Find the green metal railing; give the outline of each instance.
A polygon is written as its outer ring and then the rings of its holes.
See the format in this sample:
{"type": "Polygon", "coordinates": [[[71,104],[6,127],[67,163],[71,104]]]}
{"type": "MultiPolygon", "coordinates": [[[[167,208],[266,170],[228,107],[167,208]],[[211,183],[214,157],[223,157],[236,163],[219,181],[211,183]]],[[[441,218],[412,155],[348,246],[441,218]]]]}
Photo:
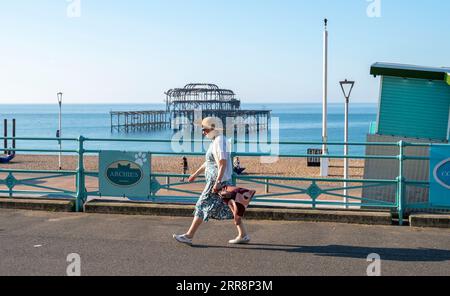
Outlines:
{"type": "MultiPolygon", "coordinates": [[[[41,196],[46,195],[52,196],[52,195],[72,197],[74,200],[77,197],[76,192],[63,188],[49,186],[39,185],[39,182],[51,179],[55,179],[63,177],[75,177],[79,174],[79,170],[35,170],[13,169],[0,168],[0,173],[7,174],[4,180],[0,180],[0,189],[2,185],[8,189],[1,189],[0,194],[6,194],[11,198],[18,195],[28,195],[37,194],[41,196]],[[15,190],[15,188],[19,186],[38,190],[15,190]],[[29,177],[18,179],[15,177],[18,175],[22,175],[25,174],[29,177]]],[[[34,153],[67,153],[78,154],[78,150],[73,150],[65,149],[61,150],[51,149],[15,149],[9,148],[7,150],[15,153],[19,152],[34,153]]],[[[12,138],[1,138],[1,140],[34,141],[53,141],[78,142],[79,139],[75,138],[63,138],[59,139],[51,138],[38,138],[32,137],[12,138]]]]}
{"type": "MultiPolygon", "coordinates": [[[[429,187],[429,182],[413,180],[406,180],[404,173],[404,165],[407,160],[422,160],[429,161],[428,157],[405,156],[405,147],[430,147],[430,144],[421,144],[401,142],[395,143],[353,143],[331,142],[326,144],[330,146],[375,146],[398,147],[400,153],[396,156],[388,155],[333,155],[283,154],[274,156],[281,158],[305,158],[309,157],[333,159],[359,159],[390,160],[399,162],[399,170],[397,178],[390,180],[346,179],[338,178],[314,178],[243,175],[234,175],[232,180],[236,183],[245,182],[246,186],[253,184],[264,188],[264,194],[258,193],[254,200],[255,204],[263,204],[267,206],[292,205],[303,206],[307,205],[313,208],[330,207],[357,208],[378,208],[390,210],[399,214],[399,225],[403,225],[405,210],[412,207],[419,208],[426,208],[430,206],[426,202],[417,204],[408,204],[406,198],[406,186],[429,187]],[[393,185],[396,193],[392,201],[385,201],[359,196],[346,195],[341,192],[374,187],[384,187],[393,185]],[[271,193],[269,188],[276,188],[285,191],[271,193]],[[336,200],[322,200],[323,196],[334,198],[336,200]],[[348,184],[346,186],[335,186],[336,183],[348,184]],[[299,200],[299,196],[308,198],[299,200]],[[325,186],[320,184],[330,184],[325,186]]],[[[81,136],[77,138],[15,138],[16,141],[56,141],[70,142],[77,145],[77,149],[72,150],[46,149],[7,149],[15,152],[38,153],[62,153],[76,155],[78,160],[77,170],[58,171],[52,170],[19,170],[9,169],[4,166],[0,170],[0,174],[6,174],[6,178],[0,181],[0,187],[5,185],[7,189],[0,190],[0,194],[5,194],[9,197],[27,194],[46,194],[52,196],[62,196],[75,200],[76,210],[81,212],[88,197],[101,197],[101,193],[97,191],[86,191],[86,179],[90,177],[98,178],[99,171],[89,171],[84,168],[84,162],[86,155],[99,154],[100,150],[85,150],[86,142],[130,142],[155,143],[171,143],[171,140],[119,139],[107,139],[85,138],[81,136]],[[40,185],[39,181],[54,179],[62,177],[74,177],[76,191],[72,191],[62,188],[40,185]],[[16,179],[19,174],[36,175],[23,179],[16,179]],[[28,187],[35,190],[14,190],[19,186],[28,187]]],[[[133,200],[153,202],[178,203],[194,203],[198,198],[200,192],[179,187],[185,186],[187,182],[170,182],[174,179],[187,178],[187,175],[167,173],[159,173],[151,172],[151,197],[133,200]],[[160,194],[164,189],[168,194],[160,194]],[[166,180],[164,185],[159,180],[166,180]]],[[[146,152],[151,156],[203,156],[204,153],[146,152]]],[[[273,142],[269,144],[305,146],[321,146],[323,142],[273,142]]],[[[231,157],[259,157],[272,155],[261,153],[241,153],[233,152],[231,157]]],[[[258,142],[246,141],[235,141],[234,144],[258,144],[258,142]]],[[[202,183],[201,179],[194,183],[202,183]]],[[[10,140],[11,138],[0,138],[10,140]]]]}

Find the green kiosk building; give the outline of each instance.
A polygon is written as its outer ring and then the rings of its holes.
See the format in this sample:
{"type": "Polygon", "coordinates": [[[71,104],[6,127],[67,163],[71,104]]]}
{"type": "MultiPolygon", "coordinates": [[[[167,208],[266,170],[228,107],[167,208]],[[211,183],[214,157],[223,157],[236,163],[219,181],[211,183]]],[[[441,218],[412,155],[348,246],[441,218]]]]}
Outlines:
{"type": "MultiPolygon", "coordinates": [[[[380,89],[377,122],[372,124],[367,142],[395,142],[402,141],[420,143],[448,143],[450,138],[450,68],[438,68],[386,63],[374,63],[369,73],[380,80],[380,89]]],[[[399,168],[398,161],[386,160],[366,160],[364,178],[369,179],[394,179],[398,176],[399,168]]],[[[410,180],[429,180],[429,161],[406,161],[404,171],[405,177],[410,180]]],[[[395,201],[396,186],[385,186],[363,189],[363,197],[387,201],[395,201]]],[[[406,186],[406,197],[409,202],[421,202],[428,201],[428,189],[421,187],[406,186]]],[[[396,147],[375,146],[366,148],[366,155],[398,155],[400,150],[396,147]]],[[[407,155],[416,156],[429,156],[429,148],[408,147],[405,151],[407,155]]]]}
{"type": "Polygon", "coordinates": [[[376,127],[376,134],[383,135],[406,137],[418,139],[428,139],[432,141],[448,142],[449,138],[450,108],[450,68],[433,68],[394,64],[376,63],[371,68],[371,74],[376,77],[380,76],[380,94],[378,116],[376,127]]]}

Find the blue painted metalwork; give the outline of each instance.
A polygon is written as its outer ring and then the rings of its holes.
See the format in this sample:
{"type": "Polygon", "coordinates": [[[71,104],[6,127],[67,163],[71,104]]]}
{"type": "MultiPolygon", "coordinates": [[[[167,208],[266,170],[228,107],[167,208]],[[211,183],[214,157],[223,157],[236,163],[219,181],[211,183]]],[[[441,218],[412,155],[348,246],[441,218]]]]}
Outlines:
{"type": "Polygon", "coordinates": [[[404,208],[405,200],[404,194],[405,192],[405,188],[404,167],[404,151],[405,143],[402,141],[399,142],[399,146],[400,152],[398,157],[399,159],[399,175],[397,179],[398,183],[397,196],[398,209],[399,219],[399,223],[401,227],[403,224],[404,215],[404,211],[405,207],[404,208]]]}
{"type": "MultiPolygon", "coordinates": [[[[258,194],[255,198],[255,204],[263,204],[269,206],[285,205],[308,206],[315,208],[323,206],[328,207],[361,207],[361,201],[365,202],[363,206],[369,208],[379,208],[395,210],[399,216],[399,224],[403,225],[405,209],[410,208],[425,209],[430,208],[430,203],[422,203],[408,204],[405,197],[406,193],[406,186],[416,186],[429,187],[429,182],[413,180],[406,180],[404,173],[404,162],[412,160],[429,160],[429,157],[415,157],[405,155],[405,147],[429,147],[431,144],[413,143],[407,143],[402,141],[397,143],[349,143],[348,146],[397,146],[399,150],[399,156],[326,155],[328,159],[387,159],[399,161],[399,173],[397,178],[392,180],[375,180],[331,178],[310,178],[294,177],[233,175],[233,182],[237,184],[242,182],[242,186],[263,185],[266,189],[266,194],[258,194]],[[396,195],[394,203],[373,199],[341,194],[344,189],[352,190],[378,186],[396,186],[396,195]],[[339,201],[321,200],[322,195],[339,198],[347,198],[348,202],[339,201]],[[347,186],[324,186],[328,183],[347,183],[347,186]],[[269,187],[284,190],[281,192],[269,193],[269,187]],[[299,196],[307,197],[307,199],[292,198],[299,196]],[[301,183],[301,185],[295,184],[289,182],[301,183]]],[[[6,177],[0,180],[0,186],[5,186],[7,190],[0,190],[0,193],[7,194],[11,197],[21,194],[60,194],[75,201],[77,211],[81,212],[88,196],[93,197],[100,197],[100,193],[96,191],[86,192],[86,177],[98,178],[99,173],[85,170],[84,165],[84,159],[87,154],[98,154],[98,150],[84,150],[85,142],[153,142],[170,142],[170,140],[116,139],[89,139],[81,136],[77,139],[60,139],[64,141],[76,141],[78,145],[78,150],[64,150],[63,152],[78,155],[78,167],[76,171],[16,170],[4,168],[0,169],[0,173],[6,173],[6,177]],[[76,193],[64,188],[57,188],[36,184],[36,181],[60,178],[70,176],[75,177],[76,193]],[[36,191],[16,190],[18,185],[41,189],[36,191]],[[39,176],[20,179],[16,178],[21,174],[33,174],[39,176]]],[[[150,198],[132,199],[137,201],[165,203],[182,203],[191,204],[195,203],[200,192],[182,188],[187,182],[162,183],[160,178],[171,179],[187,178],[188,175],[155,173],[151,171],[150,198]]],[[[177,156],[185,155],[202,156],[203,153],[148,152],[150,156],[156,155],[177,156]]],[[[231,157],[254,157],[267,156],[267,154],[255,153],[239,153],[233,152],[231,157]]],[[[18,152],[45,152],[56,153],[60,150],[44,149],[14,149],[18,152]]],[[[279,142],[280,145],[321,145],[321,142],[279,142]]],[[[297,154],[295,155],[278,155],[282,158],[287,157],[305,158],[311,156],[306,154],[297,154]]],[[[25,138],[29,140],[42,141],[59,139],[39,138],[25,138]]],[[[328,145],[344,145],[345,143],[334,142],[328,145]]],[[[201,183],[203,179],[200,179],[194,183],[201,183]]],[[[450,209],[445,207],[439,207],[439,209],[450,209]]],[[[314,157],[322,158],[320,154],[314,157]]]]}
{"type": "Polygon", "coordinates": [[[78,139],[78,159],[77,180],[77,184],[76,203],[75,207],[77,212],[81,212],[83,209],[84,202],[86,201],[86,193],[87,191],[85,187],[84,161],[84,143],[85,139],[82,135],[78,139]]]}

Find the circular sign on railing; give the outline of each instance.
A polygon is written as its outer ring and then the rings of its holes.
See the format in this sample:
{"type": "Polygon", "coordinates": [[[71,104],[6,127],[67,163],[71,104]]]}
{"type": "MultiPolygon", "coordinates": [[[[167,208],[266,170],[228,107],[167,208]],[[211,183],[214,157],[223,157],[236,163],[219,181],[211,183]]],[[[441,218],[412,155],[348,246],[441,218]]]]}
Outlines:
{"type": "Polygon", "coordinates": [[[437,183],[446,188],[446,189],[450,189],[450,158],[446,159],[447,160],[442,161],[435,166],[434,171],[434,177],[437,183]]]}
{"type": "Polygon", "coordinates": [[[143,176],[143,172],[140,166],[136,163],[125,160],[117,161],[109,165],[106,171],[106,177],[108,181],[117,186],[126,187],[131,187],[136,185],[140,183],[143,176]]]}

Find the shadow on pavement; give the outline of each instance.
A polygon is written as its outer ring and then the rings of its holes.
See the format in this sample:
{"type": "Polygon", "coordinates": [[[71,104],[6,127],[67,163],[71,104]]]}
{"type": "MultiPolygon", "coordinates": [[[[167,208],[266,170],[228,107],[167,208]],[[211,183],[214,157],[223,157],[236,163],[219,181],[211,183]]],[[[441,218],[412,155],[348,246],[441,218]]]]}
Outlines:
{"type": "Polygon", "coordinates": [[[320,256],[356,258],[366,259],[370,253],[374,253],[379,254],[382,260],[413,262],[439,262],[450,261],[450,250],[429,249],[423,248],[414,249],[402,248],[392,248],[345,246],[340,245],[318,246],[302,246],[286,245],[264,244],[250,244],[246,246],[216,246],[194,245],[193,248],[227,249],[270,251],[294,253],[308,253],[320,256]]]}

